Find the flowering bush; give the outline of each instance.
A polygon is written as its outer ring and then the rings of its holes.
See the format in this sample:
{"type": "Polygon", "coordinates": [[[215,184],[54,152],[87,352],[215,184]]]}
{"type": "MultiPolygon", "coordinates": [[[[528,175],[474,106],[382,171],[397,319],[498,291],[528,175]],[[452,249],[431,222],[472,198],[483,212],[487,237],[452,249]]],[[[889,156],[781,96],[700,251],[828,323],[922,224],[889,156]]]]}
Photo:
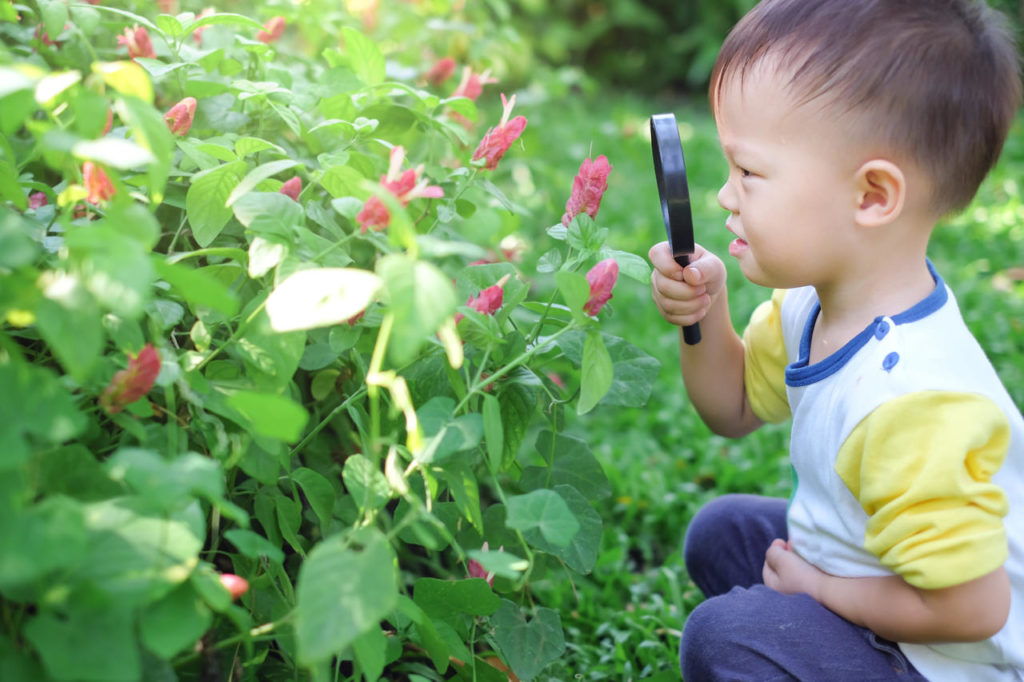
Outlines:
{"type": "Polygon", "coordinates": [[[537,603],[530,586],[545,576],[592,570],[602,533],[596,504],[609,494],[608,482],[586,443],[560,431],[567,405],[584,415],[598,404],[642,405],[657,363],[599,327],[620,272],[643,283],[649,274],[642,258],[609,248],[595,218],[610,166],[599,156],[566,191],[573,217],[546,230],[561,245],[543,256],[535,273],[521,271],[501,237],[475,227],[504,220],[521,227],[520,244],[550,218],[526,215],[501,186],[527,117],[510,118],[514,95],[490,131],[475,103],[501,94],[482,65],[468,64],[455,96],[436,56],[444,42],[419,30],[428,19],[444,20],[456,40],[474,3],[398,3],[387,18],[371,3],[257,17],[178,3],[96,4],[43,0],[31,6],[0,3],[0,170],[0,588],[0,668],[5,679],[116,681],[146,679],[407,679],[531,679],[564,651],[560,613],[537,603]]]}

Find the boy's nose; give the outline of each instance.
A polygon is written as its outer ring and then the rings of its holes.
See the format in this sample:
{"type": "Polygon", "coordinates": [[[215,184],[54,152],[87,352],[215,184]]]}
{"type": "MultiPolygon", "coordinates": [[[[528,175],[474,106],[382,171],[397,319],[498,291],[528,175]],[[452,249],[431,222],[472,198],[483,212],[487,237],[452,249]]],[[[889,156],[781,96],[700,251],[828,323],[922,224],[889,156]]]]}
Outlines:
{"type": "Polygon", "coordinates": [[[730,182],[726,181],[719,191],[717,196],[719,205],[724,209],[732,213],[736,213],[738,211],[735,194],[732,190],[730,182]]]}

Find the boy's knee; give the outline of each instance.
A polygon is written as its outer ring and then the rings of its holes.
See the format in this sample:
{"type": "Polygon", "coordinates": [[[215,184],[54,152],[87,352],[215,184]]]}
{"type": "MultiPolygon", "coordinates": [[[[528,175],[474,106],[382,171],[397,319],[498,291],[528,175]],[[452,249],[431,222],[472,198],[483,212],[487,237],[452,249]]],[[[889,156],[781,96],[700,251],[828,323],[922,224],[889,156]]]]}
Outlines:
{"type": "Polygon", "coordinates": [[[703,602],[688,616],[682,635],[680,650],[680,664],[684,680],[707,680],[720,679],[723,663],[733,659],[740,645],[739,639],[742,628],[737,628],[736,617],[735,600],[723,595],[703,602]]]}
{"type": "Polygon", "coordinates": [[[712,500],[700,508],[689,524],[685,537],[683,551],[685,565],[692,576],[701,569],[701,560],[708,556],[707,548],[720,546],[724,538],[730,534],[739,521],[735,495],[726,495],[712,500]]]}

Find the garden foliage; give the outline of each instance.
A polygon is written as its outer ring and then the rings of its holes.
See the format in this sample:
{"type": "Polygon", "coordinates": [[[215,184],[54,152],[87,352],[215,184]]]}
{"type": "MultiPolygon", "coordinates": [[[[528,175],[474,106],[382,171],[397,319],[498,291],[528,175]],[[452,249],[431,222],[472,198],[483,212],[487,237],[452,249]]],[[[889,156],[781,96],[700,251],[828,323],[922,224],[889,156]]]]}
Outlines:
{"type": "Polygon", "coordinates": [[[538,603],[530,584],[540,578],[592,571],[603,531],[598,506],[611,490],[587,443],[563,432],[565,409],[584,414],[600,403],[640,407],[646,400],[659,363],[600,326],[619,274],[644,282],[649,271],[642,258],[610,248],[596,219],[610,164],[603,156],[584,161],[575,185],[566,180],[567,216],[531,216],[515,199],[508,167],[528,120],[502,92],[478,45],[465,44],[466,26],[487,26],[477,4],[448,0],[391,3],[386,14],[370,2],[269,6],[257,14],[182,2],[100,4],[39,0],[28,4],[0,2],[0,596],[0,679],[115,682],[145,679],[507,679],[536,677],[566,647],[559,612],[538,603]],[[518,267],[521,250],[547,226],[558,247],[539,258],[536,273],[518,267]]]}

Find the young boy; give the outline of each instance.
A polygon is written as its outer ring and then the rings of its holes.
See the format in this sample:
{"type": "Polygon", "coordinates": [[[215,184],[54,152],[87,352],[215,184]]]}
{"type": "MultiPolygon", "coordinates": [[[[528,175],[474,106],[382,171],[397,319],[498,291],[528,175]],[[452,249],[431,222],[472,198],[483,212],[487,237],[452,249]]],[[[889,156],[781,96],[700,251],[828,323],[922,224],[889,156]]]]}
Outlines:
{"type": "Polygon", "coordinates": [[[707,597],[685,623],[680,656],[685,680],[1024,680],[1024,420],[961,318],[953,295],[926,257],[929,236],[938,219],[967,205],[998,156],[1019,102],[1021,89],[1013,41],[993,11],[973,0],[764,0],[735,27],[723,46],[712,77],[711,103],[730,174],[718,196],[735,239],[728,250],[748,280],[775,291],[755,312],[741,339],[730,324],[724,264],[698,245],[691,266],[677,266],[665,242],[651,248],[653,298],[664,319],[678,326],[701,322],[703,339],[696,345],[680,344],[682,373],[688,394],[703,420],[717,433],[738,438],[766,423],[792,418],[791,460],[795,476],[791,500],[727,495],[702,508],[688,529],[684,554],[689,574],[707,597]]]}

